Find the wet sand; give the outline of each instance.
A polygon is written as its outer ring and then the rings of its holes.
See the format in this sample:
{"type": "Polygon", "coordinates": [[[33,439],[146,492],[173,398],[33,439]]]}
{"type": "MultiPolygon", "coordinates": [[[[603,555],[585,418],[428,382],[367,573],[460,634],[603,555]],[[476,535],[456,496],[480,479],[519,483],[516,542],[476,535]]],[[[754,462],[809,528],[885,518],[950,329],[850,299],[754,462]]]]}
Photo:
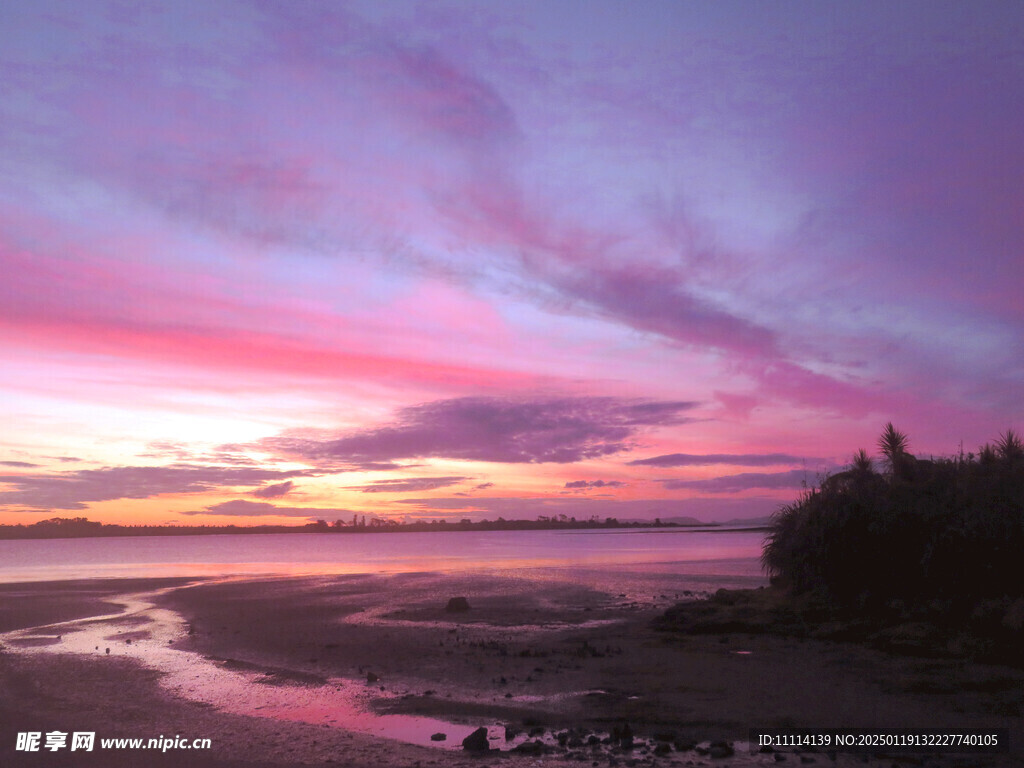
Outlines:
{"type": "Polygon", "coordinates": [[[204,582],[67,583],[0,588],[8,629],[34,627],[80,611],[109,614],[119,592],[155,590],[132,615],[113,616],[101,623],[80,621],[4,635],[0,666],[0,765],[309,765],[402,766],[579,764],[584,765],[892,765],[898,758],[815,754],[746,754],[747,729],[765,726],[838,727],[977,726],[1010,728],[1014,753],[1001,756],[946,756],[925,761],[936,766],[1022,765],[1019,695],[1024,679],[1016,669],[893,656],[848,644],[744,634],[700,635],[656,631],[651,623],[675,594],[642,597],[633,590],[615,592],[552,576],[402,574],[204,582]],[[212,739],[208,753],[99,752],[52,755],[14,753],[15,732],[94,729],[98,736],[182,735],[212,739]],[[489,728],[493,750],[478,758],[457,749],[463,735],[480,726],[489,728]],[[405,729],[419,722],[446,734],[446,741],[423,747],[409,742],[424,739],[405,729]],[[636,739],[632,750],[601,742],[628,723],[636,739]],[[733,746],[737,753],[719,760],[700,752],[719,740],[733,746]],[[467,597],[469,611],[446,612],[449,597],[467,597]],[[388,731],[371,733],[383,721],[373,715],[401,715],[388,731]]]}

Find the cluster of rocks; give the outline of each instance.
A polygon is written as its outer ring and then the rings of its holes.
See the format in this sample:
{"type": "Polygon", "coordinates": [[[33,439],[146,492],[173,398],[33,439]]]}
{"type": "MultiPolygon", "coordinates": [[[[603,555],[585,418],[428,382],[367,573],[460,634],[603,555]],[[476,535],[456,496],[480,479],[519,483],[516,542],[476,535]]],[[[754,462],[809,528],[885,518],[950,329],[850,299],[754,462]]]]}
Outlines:
{"type": "MultiPolygon", "coordinates": [[[[692,752],[715,760],[734,756],[734,747],[726,741],[714,741],[706,746],[680,738],[673,732],[656,732],[651,739],[637,737],[628,722],[614,727],[609,735],[601,735],[580,729],[570,729],[548,732],[543,726],[535,726],[526,731],[526,738],[508,751],[514,754],[534,756],[563,753],[567,759],[588,760],[596,753],[607,754],[613,766],[621,758],[627,765],[635,765],[640,757],[647,761],[673,753],[692,752]]],[[[462,745],[466,751],[478,753],[491,751],[487,728],[481,727],[464,739],[462,745]]],[[[523,736],[525,730],[512,726],[505,726],[505,742],[515,741],[523,736]]],[[[444,740],[444,734],[435,734],[434,741],[444,740]]]]}

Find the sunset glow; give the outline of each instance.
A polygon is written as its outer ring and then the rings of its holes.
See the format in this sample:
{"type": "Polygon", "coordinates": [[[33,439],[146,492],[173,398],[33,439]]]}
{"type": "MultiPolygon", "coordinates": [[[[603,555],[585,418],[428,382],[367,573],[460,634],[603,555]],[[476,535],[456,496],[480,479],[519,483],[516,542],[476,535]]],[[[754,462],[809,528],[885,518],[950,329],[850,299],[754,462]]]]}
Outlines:
{"type": "Polygon", "coordinates": [[[873,453],[883,423],[896,423],[918,456],[973,451],[1008,428],[1024,428],[1024,47],[1024,8],[1021,4],[564,2],[45,2],[0,5],[0,524],[30,523],[57,516],[127,524],[296,524],[361,516],[413,520],[566,517],[721,521],[764,516],[864,448],[873,453]]]}

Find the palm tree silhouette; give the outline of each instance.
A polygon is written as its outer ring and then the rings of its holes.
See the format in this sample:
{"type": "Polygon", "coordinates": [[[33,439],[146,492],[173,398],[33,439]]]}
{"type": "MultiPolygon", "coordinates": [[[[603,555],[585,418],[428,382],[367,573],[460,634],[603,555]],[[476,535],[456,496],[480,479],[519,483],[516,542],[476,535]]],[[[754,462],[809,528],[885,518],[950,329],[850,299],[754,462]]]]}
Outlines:
{"type": "Polygon", "coordinates": [[[851,469],[854,474],[859,477],[867,477],[873,473],[873,464],[872,460],[867,454],[865,450],[861,447],[853,456],[852,465],[851,469]]]}
{"type": "Polygon", "coordinates": [[[907,475],[912,458],[908,452],[908,440],[906,435],[895,428],[892,422],[888,422],[885,427],[878,441],[878,446],[883,454],[890,473],[893,478],[902,478],[907,475]]]}
{"type": "Polygon", "coordinates": [[[995,450],[999,457],[1005,462],[1010,463],[1018,461],[1024,457],[1024,443],[1018,435],[1011,429],[1007,429],[1007,431],[1000,436],[1000,440],[996,443],[995,450]]]}

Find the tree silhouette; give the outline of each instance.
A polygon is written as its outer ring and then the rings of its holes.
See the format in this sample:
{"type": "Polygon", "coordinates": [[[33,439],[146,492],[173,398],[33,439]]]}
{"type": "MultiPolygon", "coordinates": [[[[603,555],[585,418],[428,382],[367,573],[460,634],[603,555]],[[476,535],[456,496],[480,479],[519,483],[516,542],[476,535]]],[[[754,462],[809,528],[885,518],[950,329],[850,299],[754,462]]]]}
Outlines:
{"type": "Polygon", "coordinates": [[[852,471],[856,477],[862,477],[870,476],[873,472],[873,464],[872,460],[867,454],[865,450],[861,447],[854,455],[852,461],[852,471]]]}
{"type": "Polygon", "coordinates": [[[1010,463],[1020,461],[1024,456],[1024,443],[1021,439],[1012,429],[1009,429],[1000,436],[1000,440],[996,443],[995,450],[999,457],[1005,462],[1010,463]]]}
{"type": "Polygon", "coordinates": [[[878,445],[884,456],[889,472],[894,479],[905,478],[908,473],[909,467],[913,460],[908,451],[908,439],[906,435],[895,428],[892,422],[888,422],[885,427],[878,441],[878,445]]]}

